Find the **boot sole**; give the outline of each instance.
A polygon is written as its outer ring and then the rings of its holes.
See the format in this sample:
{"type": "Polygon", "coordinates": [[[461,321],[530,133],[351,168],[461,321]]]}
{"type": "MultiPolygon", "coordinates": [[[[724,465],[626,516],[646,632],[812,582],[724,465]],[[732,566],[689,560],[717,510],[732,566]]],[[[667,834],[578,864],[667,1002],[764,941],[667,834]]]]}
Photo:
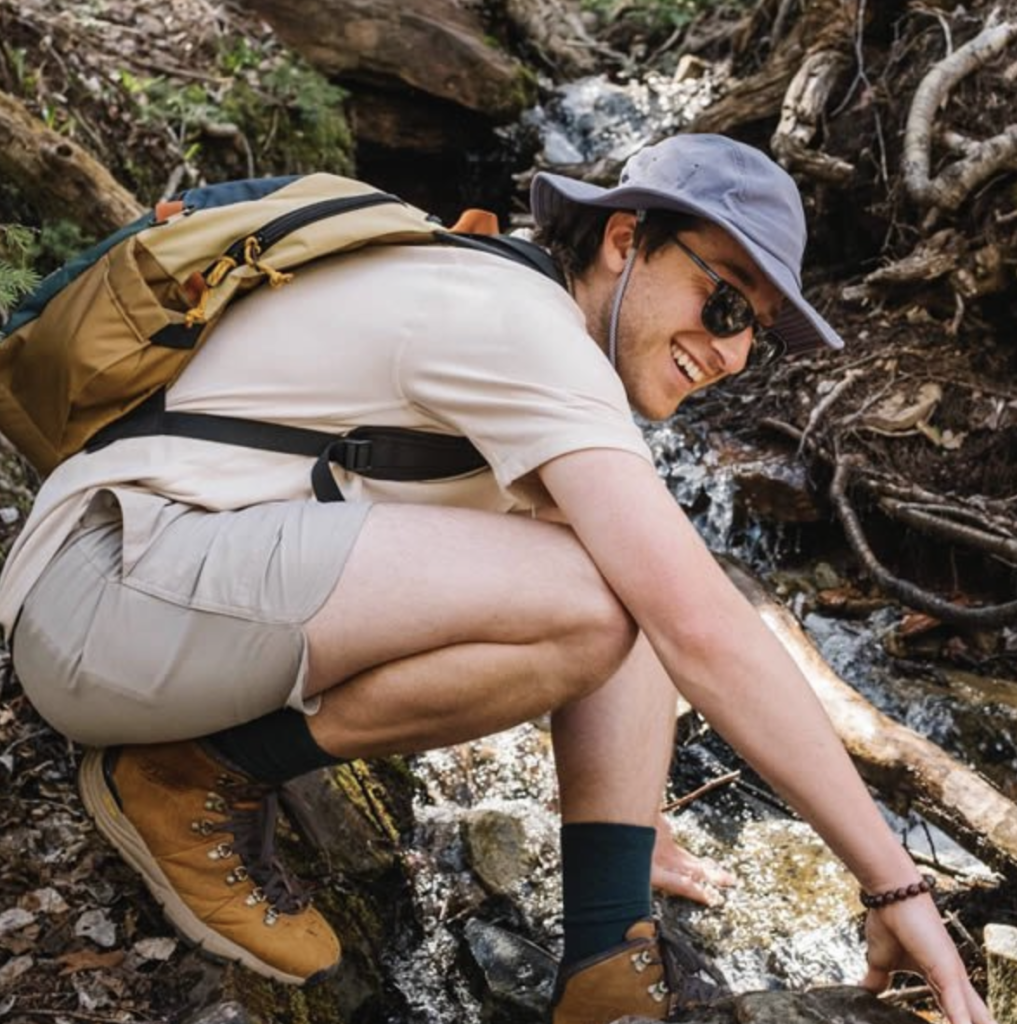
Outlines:
{"type": "Polygon", "coordinates": [[[125,861],[141,878],[169,921],[184,939],[215,959],[236,962],[261,975],[286,984],[308,987],[318,984],[334,973],[337,965],[306,978],[285,973],[256,957],[247,950],[206,926],[180,898],[152,855],[144,841],[122,812],[107,782],[103,766],[104,749],[89,749],[83,758],[78,779],[80,795],[97,828],[114,847],[125,861]]]}

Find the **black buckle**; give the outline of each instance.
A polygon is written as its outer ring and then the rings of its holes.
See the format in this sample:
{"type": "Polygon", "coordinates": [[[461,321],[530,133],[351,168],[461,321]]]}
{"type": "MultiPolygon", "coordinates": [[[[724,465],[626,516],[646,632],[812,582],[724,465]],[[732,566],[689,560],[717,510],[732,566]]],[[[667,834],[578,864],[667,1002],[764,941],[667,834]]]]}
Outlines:
{"type": "Polygon", "coordinates": [[[371,439],[343,438],[342,458],[338,460],[341,466],[349,472],[363,473],[372,469],[372,443],[371,439]]]}

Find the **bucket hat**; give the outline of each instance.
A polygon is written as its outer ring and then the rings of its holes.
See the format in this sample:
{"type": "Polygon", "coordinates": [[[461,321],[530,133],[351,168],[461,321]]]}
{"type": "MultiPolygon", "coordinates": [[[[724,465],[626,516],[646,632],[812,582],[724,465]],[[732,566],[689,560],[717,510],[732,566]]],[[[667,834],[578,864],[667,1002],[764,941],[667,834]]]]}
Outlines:
{"type": "Polygon", "coordinates": [[[800,194],[791,176],[760,150],[722,135],[692,133],[675,135],[637,152],[623,166],[618,186],[609,188],[542,171],[534,177],[531,188],[531,208],[538,226],[553,220],[567,204],[623,210],[666,210],[690,214],[718,225],[741,244],[767,278],[787,299],[772,329],[781,336],[790,354],[822,347],[843,348],[843,340],[801,294],[801,263],[808,234],[800,194]]]}

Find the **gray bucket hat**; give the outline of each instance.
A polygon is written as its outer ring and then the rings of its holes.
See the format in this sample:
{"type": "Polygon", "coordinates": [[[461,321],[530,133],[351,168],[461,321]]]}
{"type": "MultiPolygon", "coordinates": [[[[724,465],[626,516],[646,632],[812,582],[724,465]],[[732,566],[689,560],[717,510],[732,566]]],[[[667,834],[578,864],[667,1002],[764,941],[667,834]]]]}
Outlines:
{"type": "Polygon", "coordinates": [[[569,203],[620,210],[668,210],[697,216],[720,226],[743,246],[763,273],[787,300],[773,329],[782,337],[790,354],[825,346],[841,349],[844,341],[804,298],[801,291],[801,262],[808,235],[800,195],[792,178],[762,151],[723,136],[711,134],[679,134],[639,151],[624,164],[618,187],[609,189],[564,176],[541,172],[534,177],[531,188],[531,208],[538,226],[552,220],[569,203]]]}

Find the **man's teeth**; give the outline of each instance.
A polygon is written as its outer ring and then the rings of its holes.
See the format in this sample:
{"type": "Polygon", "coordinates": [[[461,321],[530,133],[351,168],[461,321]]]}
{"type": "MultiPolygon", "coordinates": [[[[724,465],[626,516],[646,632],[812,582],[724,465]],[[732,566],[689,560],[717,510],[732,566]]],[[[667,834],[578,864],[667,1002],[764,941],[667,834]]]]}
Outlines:
{"type": "Polygon", "coordinates": [[[671,354],[674,361],[679,368],[695,383],[701,382],[705,377],[705,375],[701,368],[676,344],[672,344],[671,349],[671,354]]]}

